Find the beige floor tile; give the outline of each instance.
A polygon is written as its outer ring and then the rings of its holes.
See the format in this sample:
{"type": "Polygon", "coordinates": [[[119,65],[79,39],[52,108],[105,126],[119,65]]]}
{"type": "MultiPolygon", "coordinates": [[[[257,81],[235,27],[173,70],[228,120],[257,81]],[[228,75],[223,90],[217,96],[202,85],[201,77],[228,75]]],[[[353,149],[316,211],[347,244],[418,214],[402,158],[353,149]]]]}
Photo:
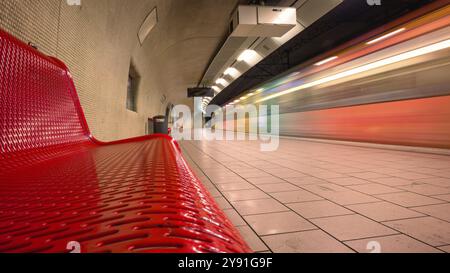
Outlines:
{"type": "Polygon", "coordinates": [[[284,178],[294,178],[305,177],[306,175],[300,172],[292,170],[292,169],[284,168],[282,168],[278,169],[269,169],[265,171],[277,177],[284,178]]]}
{"type": "Polygon", "coordinates": [[[444,178],[450,178],[450,171],[448,170],[444,171],[439,171],[435,173],[435,177],[436,176],[444,178]]]}
{"type": "Polygon", "coordinates": [[[379,178],[369,179],[370,181],[388,186],[394,187],[395,186],[400,186],[409,185],[413,183],[413,180],[406,179],[395,177],[386,177],[384,178],[379,178]]]}
{"type": "Polygon", "coordinates": [[[212,197],[220,197],[223,195],[215,188],[208,188],[208,192],[210,193],[212,197]]]}
{"type": "MultiPolygon", "coordinates": [[[[388,166],[392,166],[397,168],[396,169],[388,167],[369,168],[368,167],[368,171],[369,169],[374,172],[382,174],[384,174],[388,175],[394,173],[398,173],[399,171],[400,166],[396,166],[398,165],[391,163],[393,162],[387,162],[381,161],[383,162],[379,162],[379,164],[384,163],[384,165],[388,166]]],[[[400,162],[402,160],[400,160],[396,162],[400,162]]]]}
{"type": "Polygon", "coordinates": [[[316,194],[320,196],[325,195],[342,192],[346,192],[351,191],[351,190],[345,187],[337,185],[330,183],[326,183],[324,184],[304,185],[300,187],[302,188],[316,194]]]}
{"type": "Polygon", "coordinates": [[[210,180],[206,178],[202,179],[200,178],[201,181],[204,186],[208,189],[215,188],[215,184],[213,184],[213,183],[209,181],[210,180]]]}
{"type": "Polygon", "coordinates": [[[379,244],[380,248],[378,253],[438,253],[442,251],[409,237],[402,234],[403,235],[395,235],[382,237],[378,237],[353,241],[348,241],[344,243],[349,246],[353,249],[360,253],[371,253],[374,249],[370,245],[371,242],[375,242],[379,244]]]}
{"type": "Polygon", "coordinates": [[[262,160],[251,160],[253,161],[248,161],[247,164],[257,168],[280,168],[281,166],[273,165],[275,164],[262,160]]]}
{"type": "Polygon", "coordinates": [[[445,201],[450,202],[450,194],[445,194],[447,195],[440,195],[430,196],[433,198],[445,201]]]}
{"type": "Polygon", "coordinates": [[[327,180],[330,179],[341,178],[345,178],[346,176],[347,175],[343,175],[345,174],[329,171],[323,170],[325,171],[322,171],[314,173],[314,176],[318,178],[327,180]]]}
{"type": "Polygon", "coordinates": [[[263,239],[274,253],[351,253],[353,251],[340,242],[324,232],[320,230],[313,230],[311,231],[307,231],[295,233],[284,234],[268,236],[264,236],[263,239]]]}
{"type": "Polygon", "coordinates": [[[215,200],[218,205],[222,210],[227,209],[228,209],[232,208],[231,204],[223,197],[219,197],[215,198],[215,200]]]}
{"type": "Polygon", "coordinates": [[[258,185],[259,188],[265,192],[270,193],[286,192],[295,191],[299,190],[299,188],[291,184],[287,183],[279,183],[275,184],[266,184],[258,185]]]}
{"type": "Polygon", "coordinates": [[[226,171],[228,172],[221,172],[205,171],[205,172],[209,179],[210,179],[214,182],[218,181],[219,180],[229,180],[238,179],[242,179],[242,178],[233,172],[228,170],[226,171]]]}
{"type": "Polygon", "coordinates": [[[255,185],[270,184],[283,183],[287,182],[286,181],[276,177],[270,176],[271,177],[255,178],[248,178],[247,180],[251,183],[255,185]]]}
{"type": "Polygon", "coordinates": [[[446,194],[450,194],[450,188],[441,187],[428,184],[423,184],[416,183],[406,186],[399,186],[398,188],[408,191],[428,196],[446,194]]]}
{"type": "Polygon", "coordinates": [[[262,171],[258,170],[259,171],[249,172],[245,172],[239,173],[240,176],[246,179],[252,178],[256,178],[271,177],[271,175],[262,171]]]}
{"type": "Polygon", "coordinates": [[[429,178],[417,180],[415,180],[415,182],[422,183],[424,183],[440,187],[450,187],[450,179],[448,178],[432,177],[434,178],[429,178]]]}
{"type": "Polygon", "coordinates": [[[244,230],[245,237],[257,252],[269,251],[239,213],[254,219],[264,234],[272,229],[283,234],[263,236],[265,238],[273,238],[271,243],[275,249],[291,252],[343,252],[351,250],[337,239],[351,240],[354,248],[364,251],[367,246],[367,240],[376,238],[381,241],[385,252],[426,252],[431,249],[425,242],[429,241],[446,251],[449,247],[448,204],[450,200],[450,162],[447,157],[425,154],[393,151],[306,141],[281,139],[279,150],[273,153],[261,153],[257,142],[240,141],[236,142],[181,142],[183,148],[199,177],[225,210],[230,220],[244,230]],[[301,231],[303,221],[270,221],[268,214],[295,215],[290,218],[306,220],[301,217],[302,213],[309,216],[314,215],[320,217],[309,220],[312,222],[319,221],[323,230],[301,231]],[[294,212],[282,204],[298,206],[302,212],[294,212]],[[220,195],[225,195],[232,200],[233,207],[220,195]],[[260,184],[266,190],[272,193],[265,193],[259,189],[260,184]],[[295,239],[290,234],[303,234],[295,239]],[[386,224],[397,226],[391,230],[386,224]],[[293,191],[292,185],[299,187],[293,191]],[[393,236],[402,232],[406,234],[393,236]],[[347,212],[352,214],[338,215],[347,212]],[[401,190],[406,192],[391,192],[401,190]],[[280,190],[284,192],[271,192],[280,190]]]}
{"type": "Polygon", "coordinates": [[[289,203],[295,203],[313,201],[321,200],[324,199],[316,195],[301,189],[297,189],[299,190],[288,192],[273,193],[270,195],[282,203],[286,204],[289,203]]]}
{"type": "Polygon", "coordinates": [[[408,170],[410,171],[414,171],[412,172],[427,174],[433,175],[439,170],[435,168],[422,168],[418,167],[420,168],[414,167],[416,168],[412,168],[408,170]]]}
{"type": "Polygon", "coordinates": [[[215,185],[230,184],[245,183],[246,181],[246,180],[240,177],[234,177],[232,178],[228,178],[212,179],[212,183],[217,184],[215,185]]]}
{"type": "Polygon", "coordinates": [[[345,216],[340,216],[325,218],[311,220],[314,224],[318,226],[341,241],[361,239],[365,238],[389,235],[399,233],[374,221],[359,215],[347,215],[345,216]]]}
{"type": "Polygon", "coordinates": [[[263,199],[259,200],[251,200],[245,201],[231,202],[236,209],[241,215],[247,215],[258,214],[278,212],[288,211],[289,209],[274,199],[263,199]]]}
{"type": "Polygon", "coordinates": [[[333,168],[334,171],[344,174],[349,175],[352,173],[357,173],[364,172],[364,170],[355,168],[353,167],[339,167],[337,168],[333,168]]]}
{"type": "Polygon", "coordinates": [[[412,237],[416,239],[429,244],[433,246],[441,246],[445,245],[450,244],[450,223],[445,221],[430,217],[425,217],[421,218],[408,219],[395,221],[384,222],[384,224],[412,237]]]}
{"type": "Polygon", "coordinates": [[[356,191],[371,195],[384,194],[388,193],[401,192],[405,190],[403,190],[387,186],[374,183],[370,183],[372,184],[370,184],[350,186],[347,187],[350,188],[356,191]]]}
{"type": "Polygon", "coordinates": [[[346,192],[340,192],[332,194],[328,194],[324,195],[325,198],[330,200],[340,205],[346,206],[345,205],[359,204],[375,202],[379,202],[380,200],[374,197],[361,193],[354,191],[350,191],[346,192]]]}
{"type": "Polygon", "coordinates": [[[402,172],[394,173],[390,174],[390,176],[402,178],[407,179],[422,179],[429,178],[433,177],[433,176],[425,174],[416,173],[409,171],[400,171],[402,172]]]}
{"type": "Polygon", "coordinates": [[[325,179],[330,182],[338,185],[345,186],[357,185],[366,184],[370,183],[370,181],[358,178],[352,177],[344,177],[346,178],[341,178],[325,179]]]}
{"type": "Polygon", "coordinates": [[[304,176],[306,177],[292,178],[286,178],[285,180],[293,184],[299,186],[304,185],[323,184],[328,182],[325,180],[314,177],[308,176],[304,176]]]}
{"type": "Polygon", "coordinates": [[[303,218],[299,216],[293,212],[281,212],[279,213],[274,213],[257,215],[245,216],[244,218],[257,234],[261,236],[292,232],[302,231],[316,229],[318,228],[303,218]]]}
{"type": "Polygon", "coordinates": [[[386,202],[378,202],[376,203],[361,204],[346,206],[350,209],[360,214],[379,222],[384,221],[397,220],[425,216],[422,214],[417,212],[410,209],[405,208],[401,206],[386,202]]]}
{"type": "Polygon", "coordinates": [[[354,214],[355,213],[343,207],[326,200],[321,201],[317,201],[300,203],[287,204],[290,208],[302,216],[308,219],[324,217],[337,216],[343,215],[354,214]]]}
{"type": "Polygon", "coordinates": [[[233,225],[237,227],[240,226],[247,226],[247,224],[243,219],[236,211],[237,210],[231,209],[225,209],[224,212],[232,223],[233,223],[233,225]]]}
{"type": "Polygon", "coordinates": [[[443,220],[450,222],[450,203],[445,203],[447,204],[442,204],[426,206],[418,207],[413,208],[414,210],[434,217],[443,220]]]}
{"type": "Polygon", "coordinates": [[[371,196],[361,193],[352,190],[348,188],[330,183],[326,184],[314,185],[309,185],[301,186],[302,188],[311,192],[317,195],[341,205],[347,205],[365,203],[376,202],[380,200],[371,196]]]}
{"type": "Polygon", "coordinates": [[[363,172],[359,173],[355,173],[349,174],[352,176],[357,178],[366,179],[370,179],[381,178],[388,177],[388,175],[380,173],[370,172],[363,172]]]}
{"type": "Polygon", "coordinates": [[[376,197],[405,207],[414,207],[428,205],[443,203],[443,201],[428,197],[414,193],[406,192],[402,192],[398,193],[394,193],[379,195],[376,197]]]}
{"type": "Polygon", "coordinates": [[[241,226],[237,228],[243,238],[249,246],[254,252],[260,252],[269,250],[262,240],[261,240],[251,228],[247,226],[241,226]]]}
{"type": "Polygon", "coordinates": [[[238,201],[254,200],[259,199],[266,199],[270,198],[270,196],[262,191],[258,189],[252,189],[248,190],[230,191],[223,192],[223,194],[227,200],[231,202],[238,201]]]}
{"type": "Polygon", "coordinates": [[[447,246],[439,247],[439,249],[447,253],[450,253],[450,245],[447,246]]]}
{"type": "Polygon", "coordinates": [[[253,189],[257,189],[252,185],[250,183],[244,182],[245,183],[240,183],[222,184],[218,185],[219,190],[226,191],[235,191],[253,189]]]}

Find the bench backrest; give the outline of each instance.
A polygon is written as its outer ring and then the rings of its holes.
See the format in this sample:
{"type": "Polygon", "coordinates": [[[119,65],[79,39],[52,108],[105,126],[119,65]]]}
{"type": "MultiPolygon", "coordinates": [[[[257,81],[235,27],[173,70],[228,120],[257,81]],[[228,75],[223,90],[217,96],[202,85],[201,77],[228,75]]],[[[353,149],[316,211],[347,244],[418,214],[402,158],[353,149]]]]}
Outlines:
{"type": "Polygon", "coordinates": [[[83,141],[88,139],[89,131],[81,109],[71,76],[66,67],[62,62],[44,55],[1,30],[0,31],[0,143],[2,153],[13,153],[25,150],[42,148],[50,146],[61,145],[83,141]]]}
{"type": "Polygon", "coordinates": [[[60,148],[79,144],[85,142],[89,142],[90,135],[71,76],[66,66],[59,60],[46,56],[0,29],[0,173],[6,172],[59,155],[65,151],[60,148]]]}

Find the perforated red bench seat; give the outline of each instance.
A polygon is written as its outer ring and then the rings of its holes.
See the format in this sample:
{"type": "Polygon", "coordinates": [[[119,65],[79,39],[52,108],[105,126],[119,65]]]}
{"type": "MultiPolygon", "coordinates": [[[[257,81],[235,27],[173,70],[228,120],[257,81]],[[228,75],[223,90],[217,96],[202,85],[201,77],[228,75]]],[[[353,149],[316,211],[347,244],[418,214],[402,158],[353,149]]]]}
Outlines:
{"type": "Polygon", "coordinates": [[[250,252],[249,248],[186,163],[175,141],[165,135],[156,135],[109,143],[98,142],[90,134],[69,72],[63,63],[40,53],[0,30],[0,160],[0,252],[69,252],[70,241],[79,243],[83,252],[250,252]]]}

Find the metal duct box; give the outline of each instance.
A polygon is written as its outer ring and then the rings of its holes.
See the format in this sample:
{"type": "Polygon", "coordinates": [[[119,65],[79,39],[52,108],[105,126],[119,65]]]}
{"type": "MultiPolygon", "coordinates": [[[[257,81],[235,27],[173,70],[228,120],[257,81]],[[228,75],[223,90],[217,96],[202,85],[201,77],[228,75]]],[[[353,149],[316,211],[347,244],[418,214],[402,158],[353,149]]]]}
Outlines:
{"type": "Polygon", "coordinates": [[[297,25],[297,13],[295,8],[287,7],[250,6],[244,6],[240,5],[233,14],[231,26],[232,26],[232,32],[231,36],[238,37],[282,37],[293,28],[297,25]]]}

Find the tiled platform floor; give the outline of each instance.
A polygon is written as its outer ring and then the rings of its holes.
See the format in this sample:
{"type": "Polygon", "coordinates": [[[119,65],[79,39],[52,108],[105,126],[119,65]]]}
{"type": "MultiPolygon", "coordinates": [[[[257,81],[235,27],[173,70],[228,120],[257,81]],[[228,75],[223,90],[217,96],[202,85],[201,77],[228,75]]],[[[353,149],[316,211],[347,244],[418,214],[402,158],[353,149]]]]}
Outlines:
{"type": "Polygon", "coordinates": [[[263,153],[259,151],[259,142],[187,141],[181,143],[187,159],[194,170],[252,247],[257,252],[371,252],[370,241],[381,247],[381,252],[450,252],[450,156],[349,146],[335,143],[322,143],[289,139],[282,139],[279,150],[275,152],[263,153]]]}

